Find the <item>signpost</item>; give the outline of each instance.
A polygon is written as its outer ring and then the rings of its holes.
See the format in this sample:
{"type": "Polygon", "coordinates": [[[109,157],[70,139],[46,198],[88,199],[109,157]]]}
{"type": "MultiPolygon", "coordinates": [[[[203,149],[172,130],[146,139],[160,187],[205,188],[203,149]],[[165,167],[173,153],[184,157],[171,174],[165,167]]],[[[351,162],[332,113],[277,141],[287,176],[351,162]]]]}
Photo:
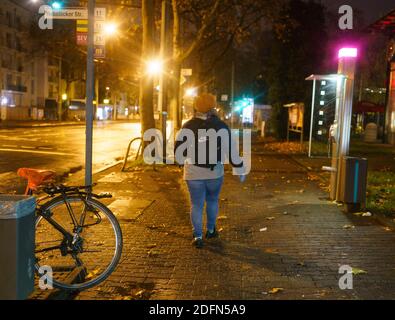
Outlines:
{"type": "MultiPolygon", "coordinates": [[[[104,24],[106,16],[106,8],[95,8],[94,29],[94,43],[95,47],[94,54],[94,58],[99,59],[104,59],[106,56],[105,45],[104,24]]],[[[82,20],[78,19],[76,22],[76,39],[77,45],[84,46],[88,46],[88,20],[82,20]]]]}
{"type": "MultiPolygon", "coordinates": [[[[53,9],[45,11],[44,14],[47,18],[51,18],[55,20],[88,20],[89,15],[88,14],[88,9],[86,8],[76,7],[78,8],[71,8],[53,9]]],[[[98,21],[104,21],[106,17],[106,8],[94,8],[94,19],[98,21]]]]}
{"type": "Polygon", "coordinates": [[[53,9],[43,12],[47,19],[70,20],[76,20],[77,32],[77,44],[83,45],[87,45],[87,68],[86,91],[86,140],[85,163],[85,186],[92,186],[92,165],[93,143],[94,97],[95,85],[94,62],[94,58],[105,58],[105,39],[103,35],[103,23],[106,18],[106,8],[95,8],[95,0],[88,0],[88,8],[73,8],[53,9]],[[95,48],[95,42],[97,45],[95,48]]]}
{"type": "Polygon", "coordinates": [[[95,51],[94,44],[94,19],[96,10],[95,9],[95,0],[88,0],[88,37],[87,60],[87,69],[86,92],[86,141],[85,164],[85,182],[86,186],[92,186],[92,165],[93,143],[93,120],[94,108],[93,104],[95,83],[94,64],[94,55],[95,51]]]}
{"type": "Polygon", "coordinates": [[[185,68],[181,69],[181,75],[185,77],[192,76],[193,74],[193,70],[190,68],[186,69],[188,68],[185,68]]]}

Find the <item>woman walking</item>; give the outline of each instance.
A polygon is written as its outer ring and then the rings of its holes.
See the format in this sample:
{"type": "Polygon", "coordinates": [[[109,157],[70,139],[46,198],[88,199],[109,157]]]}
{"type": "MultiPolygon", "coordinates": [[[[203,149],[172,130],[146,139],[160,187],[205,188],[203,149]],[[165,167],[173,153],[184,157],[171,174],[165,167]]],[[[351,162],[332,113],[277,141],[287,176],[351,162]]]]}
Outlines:
{"type": "MultiPolygon", "coordinates": [[[[234,168],[238,168],[240,181],[244,183],[245,175],[240,175],[240,170],[243,170],[243,164],[241,159],[232,159],[232,147],[237,148],[231,137],[231,133],[229,128],[224,122],[219,119],[215,110],[216,104],[216,96],[209,94],[202,94],[195,99],[195,115],[192,119],[185,123],[181,131],[190,130],[194,135],[194,139],[191,139],[196,151],[193,159],[187,156],[181,165],[184,165],[184,179],[188,187],[191,203],[191,220],[193,232],[193,245],[197,248],[203,248],[203,212],[204,206],[206,203],[207,223],[207,230],[205,236],[206,239],[213,239],[219,236],[216,226],[219,208],[219,197],[224,180],[224,158],[227,158],[234,168]],[[228,139],[227,143],[223,144],[221,139],[216,139],[221,141],[221,145],[217,147],[217,155],[215,164],[208,160],[211,156],[205,155],[206,162],[202,163],[195,159],[202,159],[197,154],[199,150],[203,150],[212,151],[208,149],[209,142],[207,137],[200,134],[202,129],[206,131],[212,129],[217,132],[221,130],[227,133],[228,139]],[[199,143],[204,143],[205,147],[203,149],[198,146],[199,143]]],[[[179,141],[181,132],[176,139],[175,150],[175,155],[180,145],[189,141],[179,141]]],[[[187,135],[181,134],[184,138],[187,135]]]]}

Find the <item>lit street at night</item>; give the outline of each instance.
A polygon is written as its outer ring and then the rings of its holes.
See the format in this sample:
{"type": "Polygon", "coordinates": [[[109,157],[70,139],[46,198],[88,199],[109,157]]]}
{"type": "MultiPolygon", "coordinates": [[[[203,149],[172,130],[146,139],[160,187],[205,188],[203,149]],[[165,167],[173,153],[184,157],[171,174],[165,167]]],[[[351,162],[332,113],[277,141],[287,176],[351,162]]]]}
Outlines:
{"type": "MultiPolygon", "coordinates": [[[[62,174],[76,171],[80,172],[84,166],[85,156],[84,152],[85,144],[85,125],[75,125],[71,126],[52,126],[54,127],[0,129],[0,192],[5,193],[23,189],[23,181],[16,176],[17,168],[28,167],[52,170],[62,174]]],[[[119,122],[98,122],[95,127],[93,150],[94,150],[93,159],[94,169],[99,170],[123,158],[130,140],[140,136],[140,126],[138,122],[133,123],[119,122]]]]}
{"type": "Polygon", "coordinates": [[[27,301],[34,313],[47,317],[51,303],[60,299],[69,303],[50,314],[56,318],[61,311],[81,317],[78,308],[87,311],[89,320],[106,309],[112,318],[123,312],[133,319],[248,319],[285,318],[287,312],[300,317],[357,318],[356,311],[372,310],[379,319],[386,300],[395,300],[395,4],[393,0],[0,0],[0,308],[10,305],[14,318],[21,309],[18,304],[27,301]],[[381,300],[379,309],[368,300],[381,300]]]}

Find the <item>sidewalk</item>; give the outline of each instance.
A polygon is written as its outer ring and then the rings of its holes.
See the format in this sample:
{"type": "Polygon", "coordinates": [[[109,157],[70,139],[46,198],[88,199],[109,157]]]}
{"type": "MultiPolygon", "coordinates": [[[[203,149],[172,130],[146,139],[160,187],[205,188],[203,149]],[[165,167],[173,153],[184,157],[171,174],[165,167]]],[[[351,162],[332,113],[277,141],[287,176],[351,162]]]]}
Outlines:
{"type": "MultiPolygon", "coordinates": [[[[115,167],[99,174],[94,179],[99,182],[95,192],[111,191],[115,197],[107,202],[120,220],[124,236],[124,249],[121,262],[116,271],[100,286],[78,294],[73,299],[308,299],[395,299],[395,233],[377,224],[373,219],[345,215],[338,206],[327,200],[327,194],[319,188],[317,182],[309,180],[306,170],[286,155],[264,152],[256,145],[253,158],[253,170],[246,183],[242,185],[228,172],[221,196],[219,226],[222,238],[206,244],[205,248],[198,250],[191,246],[191,232],[189,220],[189,201],[180,170],[176,167],[160,167],[156,173],[149,167],[136,168],[128,173],[120,173],[120,167],[115,167]],[[349,265],[358,270],[354,276],[354,290],[339,290],[339,267],[343,265],[349,265]]],[[[37,291],[33,297],[38,299],[45,297],[43,292],[37,291]]]]}

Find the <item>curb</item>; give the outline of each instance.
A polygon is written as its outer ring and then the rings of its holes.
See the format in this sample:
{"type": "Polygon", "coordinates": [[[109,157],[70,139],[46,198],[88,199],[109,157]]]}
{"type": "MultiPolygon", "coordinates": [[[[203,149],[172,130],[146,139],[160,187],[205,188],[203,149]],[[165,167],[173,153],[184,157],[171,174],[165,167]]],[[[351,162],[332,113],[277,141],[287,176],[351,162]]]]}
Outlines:
{"type": "Polygon", "coordinates": [[[395,223],[394,219],[389,218],[385,216],[382,214],[374,214],[373,216],[374,220],[385,227],[387,227],[395,230],[395,223]]]}
{"type": "Polygon", "coordinates": [[[123,163],[123,160],[118,160],[120,161],[113,162],[113,163],[99,169],[95,170],[92,174],[92,175],[96,175],[112,168],[118,165],[123,163]]]}
{"type": "Polygon", "coordinates": [[[0,129],[6,129],[25,128],[35,128],[33,129],[42,128],[60,127],[75,126],[85,126],[85,123],[66,123],[64,124],[51,124],[33,125],[9,125],[11,126],[4,125],[0,125],[0,129]]]}

